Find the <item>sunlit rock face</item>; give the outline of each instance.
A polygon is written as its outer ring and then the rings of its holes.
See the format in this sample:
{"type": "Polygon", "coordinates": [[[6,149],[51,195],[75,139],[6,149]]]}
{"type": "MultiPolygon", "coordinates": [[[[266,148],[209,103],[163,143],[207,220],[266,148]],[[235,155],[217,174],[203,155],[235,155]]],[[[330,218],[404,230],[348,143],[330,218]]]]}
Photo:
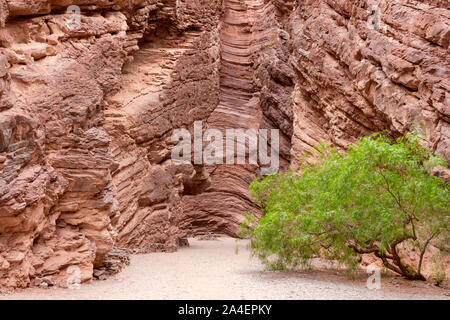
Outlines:
{"type": "MultiPolygon", "coordinates": [[[[450,60],[450,17],[447,1],[366,1],[222,0],[204,1],[180,0],[76,1],[0,0],[0,287],[24,287],[38,285],[69,286],[75,275],[83,282],[91,281],[94,275],[117,272],[127,263],[126,252],[174,251],[184,237],[210,233],[235,236],[244,211],[261,212],[251,203],[248,184],[261,174],[261,164],[233,165],[180,164],[171,160],[173,130],[184,129],[192,133],[194,121],[201,121],[205,129],[278,129],[280,133],[280,170],[295,167],[298,159],[322,139],[344,149],[359,137],[388,128],[396,134],[404,133],[415,121],[424,123],[431,147],[449,160],[450,60]],[[78,5],[81,12],[79,29],[68,24],[73,14],[66,12],[69,4],[78,5]]],[[[436,168],[433,175],[447,177],[446,168],[436,168]]]]}

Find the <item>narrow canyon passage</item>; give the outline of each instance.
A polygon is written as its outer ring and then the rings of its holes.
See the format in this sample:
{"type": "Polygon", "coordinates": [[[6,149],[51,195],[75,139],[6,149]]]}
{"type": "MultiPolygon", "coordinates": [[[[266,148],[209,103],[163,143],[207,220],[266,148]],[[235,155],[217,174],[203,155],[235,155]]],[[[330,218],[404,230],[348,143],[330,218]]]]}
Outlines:
{"type": "Polygon", "coordinates": [[[389,279],[382,281],[382,289],[376,291],[367,289],[365,285],[366,277],[352,282],[344,273],[339,276],[332,272],[325,273],[266,271],[257,259],[251,259],[246,247],[247,241],[238,242],[229,238],[221,238],[217,240],[207,241],[189,239],[191,246],[172,253],[154,253],[142,255],[132,255],[131,265],[121,273],[104,281],[96,281],[90,284],[82,284],[80,289],[66,289],[56,288],[42,289],[34,288],[18,291],[9,295],[0,295],[0,299],[86,299],[90,300],[101,299],[184,299],[188,300],[207,299],[242,299],[246,300],[259,299],[330,299],[334,300],[355,299],[420,299],[446,299],[445,290],[427,287],[424,283],[416,284],[424,287],[419,291],[413,287],[396,288],[389,279]]]}
{"type": "MultiPolygon", "coordinates": [[[[185,31],[182,36],[168,34],[161,39],[147,40],[140,48],[133,57],[133,61],[125,66],[121,90],[110,99],[110,103],[116,106],[120,106],[127,116],[137,116],[153,106],[154,111],[158,112],[155,107],[160,103],[160,95],[168,84],[172,81],[171,77],[177,63],[181,57],[194,48],[194,43],[199,41],[200,32],[196,31],[185,31]],[[136,79],[137,74],[141,79],[136,79]]],[[[106,112],[106,117],[119,117],[124,115],[122,113],[116,114],[113,108],[109,108],[106,112]]]]}
{"type": "MultiPolygon", "coordinates": [[[[263,115],[259,105],[259,96],[254,81],[254,70],[252,66],[252,59],[259,47],[258,38],[264,35],[255,30],[254,25],[258,20],[260,10],[264,8],[264,1],[258,0],[224,0],[224,6],[225,10],[220,25],[220,46],[221,54],[219,103],[207,120],[206,128],[221,130],[225,142],[226,129],[239,129],[245,131],[249,129],[258,130],[261,124],[263,115]]],[[[245,165],[235,165],[225,164],[225,158],[222,165],[207,167],[210,180],[210,186],[204,193],[183,197],[183,210],[187,217],[187,223],[181,227],[196,234],[211,231],[220,234],[232,236],[236,235],[238,226],[243,212],[258,212],[249,199],[248,186],[256,177],[258,166],[254,164],[249,164],[248,157],[245,165]]],[[[225,152],[230,152],[225,146],[225,152]]]]}

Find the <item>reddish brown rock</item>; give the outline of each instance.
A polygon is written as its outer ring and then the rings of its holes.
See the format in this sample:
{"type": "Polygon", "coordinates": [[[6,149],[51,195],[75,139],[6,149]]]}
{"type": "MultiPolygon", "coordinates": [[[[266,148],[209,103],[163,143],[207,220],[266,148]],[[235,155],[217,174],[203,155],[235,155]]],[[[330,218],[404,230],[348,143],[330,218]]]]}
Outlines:
{"type": "MultiPolygon", "coordinates": [[[[82,10],[80,29],[72,29],[67,26],[66,0],[0,0],[0,287],[15,287],[59,285],[67,287],[74,275],[72,267],[77,267],[82,282],[98,278],[117,272],[129,262],[125,252],[173,251],[190,235],[220,234],[235,236],[244,211],[260,212],[249,199],[248,184],[261,173],[261,165],[228,165],[176,164],[171,159],[173,130],[183,128],[193,132],[193,121],[203,121],[204,129],[280,129],[280,168],[295,167],[297,160],[322,139],[344,149],[361,136],[387,129],[401,135],[415,122],[423,122],[432,148],[449,160],[450,62],[449,58],[450,20],[447,1],[436,0],[418,1],[251,0],[195,1],[185,0],[71,1],[82,10]]],[[[448,179],[447,168],[434,168],[431,174],[448,179]]]]}
{"type": "Polygon", "coordinates": [[[217,22],[219,7],[217,2],[209,3],[207,7],[189,7],[186,2],[180,7],[164,9],[176,10],[178,21],[174,16],[169,15],[157,21],[157,25],[140,36],[142,43],[139,50],[125,67],[121,90],[108,98],[105,113],[105,128],[113,139],[111,148],[120,167],[113,172],[113,182],[117,189],[117,198],[120,215],[112,222],[118,233],[117,243],[120,246],[145,252],[158,250],[171,251],[176,250],[179,240],[184,234],[179,232],[178,221],[183,219],[180,206],[186,184],[197,175],[192,165],[176,165],[171,161],[172,137],[173,129],[184,128],[191,129],[193,121],[206,119],[218,103],[219,73],[218,75],[219,57],[217,22]],[[174,23],[166,30],[165,24],[174,23]]]}
{"type": "Polygon", "coordinates": [[[449,130],[448,116],[450,101],[448,76],[449,68],[448,42],[450,35],[450,16],[443,2],[433,1],[427,4],[416,1],[360,1],[356,3],[349,1],[303,1],[290,15],[290,29],[292,49],[291,63],[297,73],[294,110],[295,118],[292,154],[300,154],[306,151],[312,151],[312,146],[320,140],[330,141],[344,148],[358,137],[377,131],[387,129],[402,134],[415,122],[425,122],[427,135],[435,151],[448,159],[450,158],[448,146],[449,130]]]}
{"type": "MultiPolygon", "coordinates": [[[[225,138],[227,129],[257,130],[262,129],[281,129],[281,168],[288,168],[290,159],[290,136],[292,132],[292,102],[290,97],[294,87],[293,72],[287,65],[289,55],[286,51],[271,48],[275,43],[282,44],[282,32],[276,19],[273,4],[258,0],[238,1],[228,0],[224,2],[224,14],[221,21],[220,36],[221,54],[219,103],[207,120],[206,128],[220,130],[225,138]]],[[[247,150],[247,165],[231,164],[204,166],[207,173],[207,184],[200,192],[184,195],[182,202],[183,213],[179,226],[191,236],[211,233],[232,236],[236,236],[245,211],[260,215],[260,211],[251,201],[248,189],[249,184],[261,173],[260,163],[250,165],[247,150]]],[[[224,147],[224,153],[228,152],[224,147]]]]}
{"type": "Polygon", "coordinates": [[[181,236],[175,223],[183,190],[183,183],[196,176],[194,166],[176,166],[170,162],[170,136],[173,129],[190,125],[195,119],[205,119],[218,103],[218,57],[217,23],[220,7],[217,2],[205,4],[187,1],[93,1],[72,2],[81,6],[81,28],[74,30],[67,26],[66,2],[57,1],[0,1],[0,8],[0,238],[0,286],[15,287],[54,285],[67,286],[76,266],[82,282],[91,281],[95,267],[97,276],[116,273],[126,262],[125,256],[116,257],[114,245],[132,249],[155,250],[176,250],[181,236]]]}

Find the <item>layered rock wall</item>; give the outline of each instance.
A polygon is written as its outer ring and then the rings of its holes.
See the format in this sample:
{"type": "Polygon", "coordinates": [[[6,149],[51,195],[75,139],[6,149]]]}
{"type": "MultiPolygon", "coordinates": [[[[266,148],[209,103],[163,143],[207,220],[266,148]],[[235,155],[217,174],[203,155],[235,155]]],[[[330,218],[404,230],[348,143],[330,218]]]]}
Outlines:
{"type": "Polygon", "coordinates": [[[108,270],[121,270],[113,263],[127,261],[122,249],[137,252],[176,250],[182,237],[210,233],[235,236],[244,211],[260,212],[249,199],[248,184],[261,173],[261,164],[231,165],[179,164],[170,159],[175,143],[170,139],[175,129],[185,129],[193,134],[193,121],[202,121],[205,129],[280,129],[280,169],[295,167],[298,159],[322,140],[344,149],[361,136],[387,129],[402,135],[415,121],[424,123],[430,146],[449,160],[450,60],[450,15],[447,1],[379,0],[338,1],[334,0],[177,0],[80,1],[44,0],[34,1],[0,0],[0,287],[21,287],[44,284],[66,286],[75,269],[83,282],[108,270]],[[69,28],[66,10],[71,3],[81,8],[80,29],[69,28]]]}
{"type": "Polygon", "coordinates": [[[72,270],[76,271],[82,282],[92,280],[93,268],[103,268],[104,257],[116,246],[131,248],[151,247],[162,250],[177,247],[178,231],[170,223],[172,213],[177,214],[179,180],[192,173],[193,168],[176,168],[166,161],[165,138],[174,127],[186,126],[196,118],[206,117],[216,103],[215,87],[218,83],[217,70],[217,18],[220,7],[219,2],[183,1],[60,1],[2,1],[0,19],[0,170],[0,286],[23,287],[35,284],[67,286],[72,270]],[[69,27],[65,10],[70,3],[81,7],[81,27],[74,30],[69,27]],[[127,72],[135,76],[127,78],[127,72]]]}
{"type": "Polygon", "coordinates": [[[171,137],[174,129],[191,128],[194,121],[206,119],[218,104],[219,73],[219,53],[217,28],[213,27],[209,30],[195,29],[179,34],[165,34],[163,40],[151,34],[135,55],[133,61],[124,67],[123,85],[120,91],[107,99],[108,105],[105,111],[105,127],[110,136],[114,138],[110,147],[120,167],[113,173],[113,182],[117,189],[120,215],[113,223],[119,232],[118,244],[125,247],[148,250],[157,249],[170,251],[177,249],[179,235],[177,222],[181,213],[180,202],[185,190],[185,185],[198,175],[193,165],[177,165],[171,159],[172,142],[171,137]]]}
{"type": "MultiPolygon", "coordinates": [[[[241,1],[237,0],[225,0],[224,5],[224,13],[220,23],[220,35],[221,54],[219,103],[205,123],[205,128],[219,130],[223,136],[224,156],[222,160],[223,164],[207,166],[202,168],[207,179],[203,181],[204,186],[197,193],[185,195],[182,202],[183,218],[179,226],[190,235],[203,234],[211,231],[217,234],[236,236],[243,212],[253,212],[258,213],[258,209],[251,202],[248,190],[248,186],[257,176],[259,169],[258,163],[238,164],[236,157],[233,165],[226,161],[227,153],[234,153],[238,149],[227,150],[226,143],[227,130],[232,129],[247,131],[248,129],[257,131],[266,126],[264,116],[260,105],[261,99],[260,92],[254,78],[254,62],[255,54],[263,50],[263,45],[270,37],[276,23],[271,4],[260,0],[241,1]]],[[[249,141],[243,143],[249,145],[249,141]]]]}
{"type": "Polygon", "coordinates": [[[447,1],[298,1],[298,5],[290,14],[289,32],[291,36],[291,64],[296,73],[296,85],[294,105],[295,120],[292,153],[298,155],[308,151],[321,139],[344,148],[356,138],[377,131],[388,129],[397,133],[403,133],[415,122],[424,123],[431,147],[439,154],[450,160],[449,138],[450,84],[449,80],[450,64],[449,46],[450,34],[450,13],[447,1]]]}
{"type": "Polygon", "coordinates": [[[44,14],[51,11],[49,6],[32,8],[22,3],[9,3],[8,23],[0,31],[1,54],[4,70],[1,112],[0,116],[2,143],[0,219],[0,242],[3,265],[0,283],[7,286],[28,286],[32,279],[45,279],[52,284],[64,285],[65,272],[68,266],[79,266],[81,279],[85,281],[91,278],[94,264],[99,266],[105,254],[114,246],[110,226],[110,216],[116,211],[114,201],[114,188],[111,182],[111,172],[118,167],[109,147],[110,139],[103,128],[101,110],[105,93],[120,87],[121,65],[125,56],[122,52],[123,43],[126,38],[126,17],[120,12],[111,12],[86,18],[86,27],[76,32],[69,31],[62,15],[55,15],[24,18],[15,15],[44,14]]]}

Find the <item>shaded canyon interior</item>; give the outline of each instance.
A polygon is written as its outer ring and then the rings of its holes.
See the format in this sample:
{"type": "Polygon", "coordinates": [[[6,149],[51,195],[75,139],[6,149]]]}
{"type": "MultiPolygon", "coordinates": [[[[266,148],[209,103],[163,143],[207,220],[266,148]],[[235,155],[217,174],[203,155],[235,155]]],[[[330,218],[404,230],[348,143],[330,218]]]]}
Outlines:
{"type": "MultiPolygon", "coordinates": [[[[401,135],[415,122],[424,123],[431,149],[450,160],[450,7],[445,0],[107,0],[0,0],[0,288],[26,287],[42,284],[66,286],[70,266],[79,266],[83,283],[95,276],[117,272],[128,260],[126,252],[175,251],[182,238],[210,233],[235,237],[244,211],[259,212],[249,199],[248,184],[262,173],[259,165],[220,165],[176,164],[170,158],[175,143],[171,139],[173,130],[183,128],[193,133],[193,121],[203,121],[203,129],[212,128],[223,131],[229,128],[280,130],[280,165],[282,169],[295,168],[299,158],[322,140],[343,149],[360,137],[384,129],[401,135]],[[81,8],[81,28],[73,30],[68,27],[66,9],[71,3],[81,8]]],[[[448,178],[448,170],[435,173],[448,178]]]]}

